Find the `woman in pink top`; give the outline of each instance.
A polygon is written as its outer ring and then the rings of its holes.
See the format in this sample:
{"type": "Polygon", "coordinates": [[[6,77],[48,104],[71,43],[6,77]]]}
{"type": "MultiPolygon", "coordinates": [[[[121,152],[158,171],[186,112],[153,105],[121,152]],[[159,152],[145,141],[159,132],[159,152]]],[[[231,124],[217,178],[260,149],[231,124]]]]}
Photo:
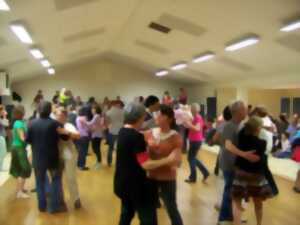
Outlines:
{"type": "Polygon", "coordinates": [[[148,144],[149,155],[151,159],[158,160],[166,157],[172,153],[176,155],[174,162],[172,164],[164,166],[148,171],[149,178],[155,180],[160,191],[160,195],[166,207],[172,225],[183,225],[182,219],[177,206],[176,197],[176,172],[179,164],[181,160],[181,156],[182,140],[180,136],[172,127],[175,123],[174,112],[172,108],[166,105],[161,105],[159,112],[156,119],[156,123],[158,127],[145,132],[145,138],[148,144]]]}
{"type": "Polygon", "coordinates": [[[200,114],[199,115],[200,107],[198,103],[193,103],[191,109],[193,116],[193,120],[185,123],[185,126],[189,129],[189,133],[188,137],[190,145],[188,155],[188,160],[190,167],[190,173],[191,171],[189,178],[185,181],[188,183],[195,183],[197,179],[197,174],[196,167],[198,167],[201,172],[203,176],[203,181],[204,183],[209,176],[209,173],[205,166],[201,161],[197,159],[197,154],[201,147],[202,142],[204,138],[203,136],[203,132],[204,122],[200,114]]]}

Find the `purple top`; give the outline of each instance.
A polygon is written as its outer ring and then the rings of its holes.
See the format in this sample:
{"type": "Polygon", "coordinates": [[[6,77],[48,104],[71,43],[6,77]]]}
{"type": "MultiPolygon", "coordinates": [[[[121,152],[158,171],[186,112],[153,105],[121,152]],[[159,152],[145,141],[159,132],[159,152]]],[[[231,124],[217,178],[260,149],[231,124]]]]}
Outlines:
{"type": "Polygon", "coordinates": [[[104,121],[104,120],[100,115],[96,114],[90,122],[88,122],[88,126],[89,126],[92,132],[92,138],[99,138],[103,137],[104,121]]]}
{"type": "Polygon", "coordinates": [[[78,116],[76,119],[76,126],[79,132],[81,137],[88,137],[89,135],[89,128],[87,120],[88,119],[84,116],[78,116]]]}

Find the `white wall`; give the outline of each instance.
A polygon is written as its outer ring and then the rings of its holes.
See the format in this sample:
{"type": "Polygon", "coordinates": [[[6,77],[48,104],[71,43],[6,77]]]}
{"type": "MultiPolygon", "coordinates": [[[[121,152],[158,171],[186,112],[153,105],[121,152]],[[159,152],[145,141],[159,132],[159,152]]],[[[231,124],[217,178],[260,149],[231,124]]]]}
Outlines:
{"type": "Polygon", "coordinates": [[[203,84],[193,85],[191,85],[187,88],[189,96],[189,103],[196,102],[203,104],[206,104],[206,98],[209,97],[216,97],[216,89],[213,85],[204,83],[203,84]]]}
{"type": "Polygon", "coordinates": [[[177,97],[181,84],[173,81],[158,78],[151,74],[133,67],[113,62],[105,60],[99,62],[95,61],[65,69],[57,72],[56,76],[49,76],[45,75],[13,84],[12,89],[22,96],[24,105],[27,111],[26,116],[30,115],[32,111],[32,101],[38,89],[43,90],[45,99],[51,100],[55,90],[59,90],[64,87],[72,90],[74,96],[80,95],[84,101],[89,97],[94,95],[97,100],[102,101],[106,95],[113,100],[119,94],[125,102],[132,101],[137,96],[146,96],[152,94],[162,97],[164,91],[167,90],[173,95],[177,97]]]}

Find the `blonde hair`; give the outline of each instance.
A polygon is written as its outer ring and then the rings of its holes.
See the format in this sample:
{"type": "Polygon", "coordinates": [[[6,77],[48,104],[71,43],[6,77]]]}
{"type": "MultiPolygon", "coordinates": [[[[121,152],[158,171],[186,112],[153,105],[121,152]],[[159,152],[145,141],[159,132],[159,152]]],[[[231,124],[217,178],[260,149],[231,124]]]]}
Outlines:
{"type": "Polygon", "coordinates": [[[191,109],[193,109],[197,111],[198,112],[200,112],[200,105],[198,103],[194,103],[191,105],[191,109]]]}
{"type": "Polygon", "coordinates": [[[246,122],[245,126],[245,130],[246,134],[251,135],[255,135],[255,134],[260,127],[262,127],[263,123],[262,119],[260,117],[256,116],[252,116],[252,118],[251,116],[247,122],[246,122]]]}

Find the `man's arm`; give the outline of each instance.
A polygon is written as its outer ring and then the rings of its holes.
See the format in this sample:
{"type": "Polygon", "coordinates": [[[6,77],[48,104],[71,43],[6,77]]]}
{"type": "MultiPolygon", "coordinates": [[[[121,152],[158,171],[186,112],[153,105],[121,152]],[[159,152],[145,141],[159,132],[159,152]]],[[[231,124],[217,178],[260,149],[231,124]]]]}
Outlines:
{"type": "Polygon", "coordinates": [[[164,158],[158,160],[154,160],[150,159],[147,152],[140,153],[136,155],[136,158],[140,165],[144,170],[151,170],[164,166],[172,164],[177,160],[176,153],[173,151],[170,155],[164,158]]]}
{"type": "Polygon", "coordinates": [[[225,148],[232,153],[236,155],[246,159],[251,162],[256,162],[260,160],[260,157],[255,154],[255,150],[251,151],[246,151],[248,152],[242,151],[235,146],[231,141],[231,140],[226,139],[225,142],[225,148]]]}

